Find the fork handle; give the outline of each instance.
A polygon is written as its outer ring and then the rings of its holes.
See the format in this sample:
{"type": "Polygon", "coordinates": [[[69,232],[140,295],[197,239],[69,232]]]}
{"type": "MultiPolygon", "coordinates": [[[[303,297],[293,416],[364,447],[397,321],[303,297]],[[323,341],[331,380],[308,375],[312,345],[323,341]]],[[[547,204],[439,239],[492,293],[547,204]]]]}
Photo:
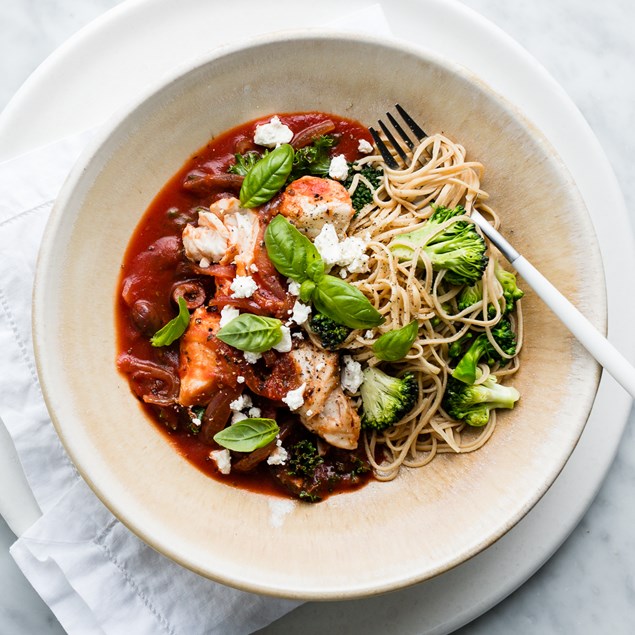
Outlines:
{"type": "Polygon", "coordinates": [[[541,298],[554,313],[586,349],[605,369],[631,396],[635,398],[635,369],[627,360],[591,323],[572,303],[568,300],[525,258],[520,255],[513,259],[512,263],[517,272],[524,280],[541,298]]]}

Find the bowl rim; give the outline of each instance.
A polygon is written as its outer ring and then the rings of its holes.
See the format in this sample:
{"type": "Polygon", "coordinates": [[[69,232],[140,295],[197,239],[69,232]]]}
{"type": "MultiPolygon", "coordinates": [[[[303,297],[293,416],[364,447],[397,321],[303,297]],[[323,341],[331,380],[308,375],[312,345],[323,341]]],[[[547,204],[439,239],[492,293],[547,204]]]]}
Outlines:
{"type": "MultiPolygon", "coordinates": [[[[137,523],[131,515],[107,494],[109,489],[94,480],[90,467],[66,434],[53,405],[54,399],[48,389],[46,363],[43,358],[46,336],[44,331],[45,317],[42,299],[44,279],[53,250],[53,240],[62,222],[64,209],[72,198],[86,171],[109,140],[154,95],[165,90],[188,74],[210,63],[246,50],[285,42],[314,40],[343,40],[386,47],[425,59],[480,86],[533,131],[539,144],[547,150],[567,173],[568,169],[543,132],[534,125],[518,106],[495,90],[468,68],[422,46],[417,46],[396,39],[321,28],[303,28],[286,30],[251,37],[229,44],[222,45],[181,63],[129,100],[98,128],[79,157],[65,181],[55,202],[46,226],[37,260],[33,293],[32,329],[36,368],[47,410],[62,444],[79,473],[106,508],[132,532],[150,546],[184,567],[213,580],[246,591],[284,598],[304,600],[323,600],[363,598],[410,586],[441,574],[473,557],[497,541],[524,517],[549,489],[564,467],[583,431],[597,393],[601,375],[600,366],[596,367],[594,390],[587,395],[584,420],[566,451],[566,458],[541,484],[524,507],[500,525],[498,530],[434,570],[387,579],[383,584],[366,585],[361,579],[357,585],[331,591],[321,588],[297,590],[251,583],[243,578],[207,570],[185,558],[169,544],[157,539],[149,529],[137,523]]],[[[602,268],[603,306],[603,332],[607,327],[606,286],[602,268]]],[[[578,198],[583,201],[577,186],[573,184],[578,198]]],[[[582,210],[588,217],[588,211],[582,201],[582,210]]],[[[597,256],[601,265],[603,259],[598,249],[597,256]]]]}

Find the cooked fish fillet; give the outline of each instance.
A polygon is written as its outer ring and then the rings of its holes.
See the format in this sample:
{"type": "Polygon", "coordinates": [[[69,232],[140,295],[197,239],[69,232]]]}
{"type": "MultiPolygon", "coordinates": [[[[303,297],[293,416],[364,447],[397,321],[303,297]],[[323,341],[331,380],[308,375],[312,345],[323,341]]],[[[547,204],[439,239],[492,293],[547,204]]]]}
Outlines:
{"type": "Polygon", "coordinates": [[[296,411],[300,416],[303,425],[320,436],[333,446],[351,450],[357,447],[360,430],[360,419],[350,400],[343,392],[340,385],[340,368],[337,354],[318,349],[309,342],[305,341],[300,346],[289,353],[296,365],[300,384],[305,383],[304,404],[296,411]]]}
{"type": "Polygon", "coordinates": [[[320,232],[325,223],[332,223],[340,239],[344,236],[354,213],[350,197],[346,189],[339,183],[331,179],[322,178],[311,176],[305,176],[290,183],[282,195],[278,211],[297,227],[301,231],[313,240],[320,232]]]}

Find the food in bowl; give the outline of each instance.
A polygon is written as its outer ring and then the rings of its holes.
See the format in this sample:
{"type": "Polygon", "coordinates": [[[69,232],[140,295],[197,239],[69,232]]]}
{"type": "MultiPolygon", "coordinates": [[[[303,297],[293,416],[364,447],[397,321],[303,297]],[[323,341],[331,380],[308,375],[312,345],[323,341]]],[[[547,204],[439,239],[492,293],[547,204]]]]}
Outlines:
{"type": "Polygon", "coordinates": [[[133,235],[124,258],[118,304],[119,366],[150,416],[167,434],[182,454],[210,476],[253,490],[287,494],[310,503],[364,485],[369,479],[392,480],[403,467],[423,467],[441,453],[466,453],[481,447],[493,434],[498,408],[513,408],[520,395],[507,381],[517,371],[522,340],[521,289],[469,217],[475,207],[499,225],[479,182],[484,167],[466,159],[466,149],[440,133],[425,138],[413,151],[412,162],[402,170],[389,168],[375,149],[367,127],[331,113],[273,114],[238,126],[216,137],[186,162],[152,202],[133,235]]]}

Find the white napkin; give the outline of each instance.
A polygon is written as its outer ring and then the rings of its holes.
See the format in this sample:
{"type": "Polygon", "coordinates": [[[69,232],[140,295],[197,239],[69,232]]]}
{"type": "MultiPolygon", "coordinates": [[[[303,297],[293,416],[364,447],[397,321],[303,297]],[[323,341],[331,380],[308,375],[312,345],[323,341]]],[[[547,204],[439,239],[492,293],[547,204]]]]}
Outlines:
{"type": "MultiPolygon", "coordinates": [[[[19,538],[10,551],[27,578],[49,606],[69,634],[183,634],[232,635],[247,634],[265,626],[294,608],[299,603],[246,593],[205,579],[183,568],[149,548],[110,514],[79,476],[62,447],[47,414],[36,375],[31,338],[31,296],[36,258],[41,236],[55,198],[69,170],[92,133],[86,132],[0,164],[0,385],[0,416],[13,440],[29,484],[44,515],[19,538]]],[[[391,35],[379,4],[373,6],[330,24],[341,30],[354,23],[356,31],[391,35]]]]}

